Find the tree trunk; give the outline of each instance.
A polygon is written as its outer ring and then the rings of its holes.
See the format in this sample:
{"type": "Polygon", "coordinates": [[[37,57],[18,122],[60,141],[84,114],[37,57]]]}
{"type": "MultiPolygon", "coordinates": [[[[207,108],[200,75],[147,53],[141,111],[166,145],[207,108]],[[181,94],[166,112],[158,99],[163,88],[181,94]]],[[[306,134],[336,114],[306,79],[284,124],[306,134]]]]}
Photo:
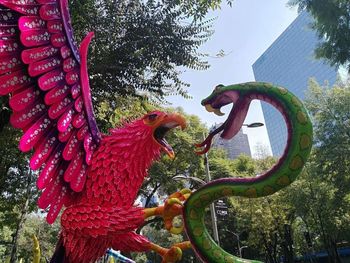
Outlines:
{"type": "Polygon", "coordinates": [[[285,262],[288,263],[294,263],[294,258],[293,243],[291,226],[287,224],[285,224],[284,227],[284,241],[282,242],[284,251],[285,262]]]}
{"type": "Polygon", "coordinates": [[[149,195],[147,195],[145,203],[145,208],[146,208],[148,207],[151,200],[151,199],[154,195],[161,185],[162,184],[157,184],[149,195]]]}
{"type": "Polygon", "coordinates": [[[269,263],[275,263],[275,261],[273,255],[273,250],[271,244],[271,242],[268,242],[267,238],[266,237],[265,233],[261,232],[261,234],[265,248],[266,254],[265,256],[267,260],[265,260],[269,263]]]}
{"type": "Polygon", "coordinates": [[[10,108],[8,104],[8,97],[4,97],[0,99],[0,132],[1,132],[6,124],[8,124],[10,118],[10,114],[11,114],[10,108]]]}
{"type": "MultiPolygon", "coordinates": [[[[313,215],[315,223],[318,225],[319,225],[320,232],[325,248],[327,252],[328,258],[328,262],[330,263],[334,262],[332,260],[332,255],[331,248],[329,242],[329,237],[325,230],[324,223],[322,219],[321,213],[319,209],[318,208],[315,212],[316,215],[313,215]]],[[[314,200],[316,200],[315,196],[316,196],[314,189],[312,186],[311,182],[309,182],[309,188],[313,197],[314,200]]],[[[313,213],[312,211],[311,209],[311,213],[313,213]]]]}
{"type": "Polygon", "coordinates": [[[332,257],[334,258],[334,262],[337,263],[342,263],[342,261],[340,257],[337,249],[337,245],[335,240],[333,239],[330,240],[330,241],[332,249],[332,257]]]}
{"type": "Polygon", "coordinates": [[[29,206],[29,201],[31,193],[31,179],[32,175],[31,170],[29,170],[28,175],[27,182],[26,195],[26,199],[22,209],[21,208],[21,213],[18,221],[15,233],[13,234],[12,245],[10,261],[10,263],[16,263],[17,259],[17,251],[18,241],[19,235],[21,231],[25,221],[29,206]]]}

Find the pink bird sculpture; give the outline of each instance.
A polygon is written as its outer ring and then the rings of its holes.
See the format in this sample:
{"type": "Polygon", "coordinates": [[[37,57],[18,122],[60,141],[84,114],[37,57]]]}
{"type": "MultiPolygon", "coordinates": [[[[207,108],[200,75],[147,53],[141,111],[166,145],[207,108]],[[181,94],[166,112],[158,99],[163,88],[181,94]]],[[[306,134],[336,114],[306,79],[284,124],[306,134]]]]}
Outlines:
{"type": "Polygon", "coordinates": [[[10,94],[10,105],[13,111],[10,121],[13,127],[23,130],[24,134],[20,140],[19,147],[22,152],[33,151],[30,161],[31,169],[40,170],[37,186],[42,192],[37,204],[40,208],[48,210],[47,219],[48,223],[53,223],[64,207],[61,219],[62,229],[56,251],[51,261],[68,263],[93,262],[104,254],[109,247],[123,252],[154,250],[163,257],[163,262],[175,262],[181,259],[181,250],[190,247],[189,242],[177,244],[169,249],[160,247],[134,232],[150,216],[163,216],[168,229],[172,229],[172,218],[182,213],[182,204],[189,195],[188,191],[177,192],[169,197],[164,206],[146,209],[134,206],[135,198],[152,162],[158,158],[162,149],[172,158],[174,154],[172,148],[163,137],[168,131],[178,126],[185,127],[185,121],[182,116],[158,111],[151,112],[143,117],[111,131],[108,136],[100,133],[95,120],[91,98],[87,65],[88,46],[93,36],[92,32],[83,40],[79,48],[74,40],[67,0],[0,0],[0,96],[10,94]]]}

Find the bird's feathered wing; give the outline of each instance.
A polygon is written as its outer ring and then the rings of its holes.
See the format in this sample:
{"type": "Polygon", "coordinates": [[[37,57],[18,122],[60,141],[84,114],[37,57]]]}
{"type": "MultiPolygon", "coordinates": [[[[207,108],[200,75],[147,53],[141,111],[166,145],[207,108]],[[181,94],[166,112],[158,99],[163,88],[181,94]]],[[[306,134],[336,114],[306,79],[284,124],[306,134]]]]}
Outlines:
{"type": "Polygon", "coordinates": [[[79,51],[74,41],[67,0],[0,0],[0,95],[12,94],[9,102],[13,112],[10,121],[13,126],[23,130],[24,134],[20,140],[19,149],[25,153],[34,149],[30,162],[30,167],[35,170],[40,169],[40,174],[37,181],[38,188],[43,190],[38,202],[40,208],[49,210],[47,217],[49,223],[54,222],[63,205],[68,205],[71,201],[75,192],[83,191],[87,172],[87,168],[91,161],[93,152],[100,140],[100,136],[93,113],[86,63],[88,45],[92,37],[92,33],[83,41],[79,51]]]}

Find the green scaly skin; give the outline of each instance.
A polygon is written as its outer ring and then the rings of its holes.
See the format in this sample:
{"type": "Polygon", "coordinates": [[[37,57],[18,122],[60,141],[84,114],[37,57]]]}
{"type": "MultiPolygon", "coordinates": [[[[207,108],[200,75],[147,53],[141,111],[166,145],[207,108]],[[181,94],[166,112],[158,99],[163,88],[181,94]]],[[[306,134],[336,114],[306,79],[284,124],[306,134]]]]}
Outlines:
{"type": "Polygon", "coordinates": [[[267,101],[273,104],[278,105],[282,113],[289,122],[288,132],[290,137],[287,145],[287,149],[284,154],[276,165],[263,175],[252,178],[228,178],[216,180],[207,184],[192,194],[185,204],[183,213],[185,228],[194,249],[204,262],[217,263],[222,263],[261,262],[259,261],[242,259],[229,254],[217,245],[208,232],[204,223],[205,208],[215,200],[223,197],[240,196],[251,198],[264,197],[272,194],[287,186],[295,180],[300,173],[310,153],[312,145],[312,124],[304,107],[300,100],[286,89],[266,83],[251,82],[247,83],[228,86],[218,86],[210,96],[202,101],[202,105],[210,104],[216,99],[229,91],[234,91],[239,94],[239,98],[260,99],[267,101]]]}

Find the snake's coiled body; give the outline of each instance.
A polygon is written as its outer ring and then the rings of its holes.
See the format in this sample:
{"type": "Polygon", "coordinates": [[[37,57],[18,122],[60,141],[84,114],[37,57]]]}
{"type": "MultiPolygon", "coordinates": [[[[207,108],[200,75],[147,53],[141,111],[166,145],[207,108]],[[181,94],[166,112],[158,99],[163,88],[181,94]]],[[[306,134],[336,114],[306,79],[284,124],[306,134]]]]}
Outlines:
{"type": "Polygon", "coordinates": [[[234,98],[235,109],[233,109],[225,127],[220,130],[224,130],[223,134],[227,133],[225,129],[233,131],[235,127],[226,128],[233,122],[239,122],[241,128],[246,112],[241,116],[240,111],[247,111],[250,101],[254,99],[258,99],[269,103],[278,109],[282,114],[286,120],[288,131],[288,136],[287,145],[284,153],[276,165],[264,174],[253,178],[226,178],[213,181],[207,184],[192,194],[185,204],[183,215],[185,224],[186,231],[190,239],[194,249],[204,262],[260,262],[258,261],[241,259],[226,252],[215,243],[206,229],[204,222],[205,208],[215,200],[223,197],[240,196],[251,198],[261,197],[270,195],[287,186],[294,181],[301,171],[310,153],[312,144],[312,125],[304,106],[298,98],[284,88],[271,85],[267,83],[257,83],[253,82],[228,86],[223,86],[217,87],[213,94],[201,103],[206,107],[209,103],[214,109],[221,106],[219,102],[223,105],[227,104],[228,97],[234,98]]]}

